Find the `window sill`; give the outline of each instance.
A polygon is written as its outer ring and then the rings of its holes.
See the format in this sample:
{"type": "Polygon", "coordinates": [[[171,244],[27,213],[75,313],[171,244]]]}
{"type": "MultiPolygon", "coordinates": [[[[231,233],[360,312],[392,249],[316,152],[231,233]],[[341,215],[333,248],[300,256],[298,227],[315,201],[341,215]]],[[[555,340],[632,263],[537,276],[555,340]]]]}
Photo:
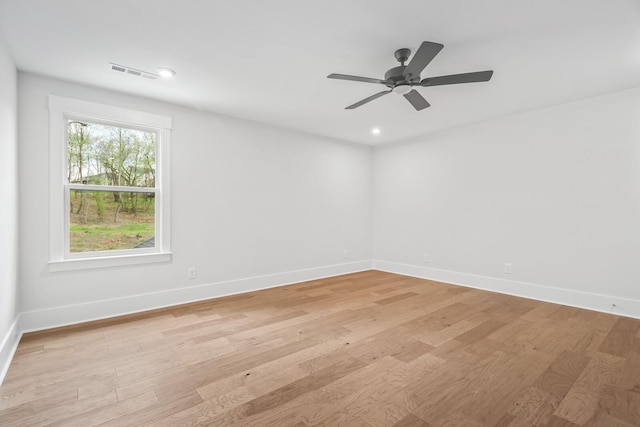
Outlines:
{"type": "Polygon", "coordinates": [[[138,265],[143,264],[168,262],[171,261],[172,252],[166,252],[164,253],[142,254],[92,258],[85,258],[69,259],[49,262],[49,272],[55,272],[81,270],[97,268],[104,268],[122,266],[138,265]]]}

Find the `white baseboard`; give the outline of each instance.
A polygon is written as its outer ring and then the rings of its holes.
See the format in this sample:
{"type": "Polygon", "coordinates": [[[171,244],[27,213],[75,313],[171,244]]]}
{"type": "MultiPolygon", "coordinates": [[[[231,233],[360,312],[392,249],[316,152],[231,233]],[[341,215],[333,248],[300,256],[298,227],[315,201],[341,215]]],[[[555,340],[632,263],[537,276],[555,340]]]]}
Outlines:
{"type": "Polygon", "coordinates": [[[21,332],[30,332],[140,312],[203,300],[280,286],[372,269],[372,260],[366,260],[347,263],[239,279],[207,284],[191,287],[90,302],[77,305],[63,306],[20,313],[20,319],[21,332]]]}
{"type": "Polygon", "coordinates": [[[19,326],[19,316],[18,316],[7,333],[0,342],[0,385],[1,385],[7,373],[12,360],[22,335],[21,329],[19,326]]]}
{"type": "Polygon", "coordinates": [[[373,260],[373,269],[437,281],[537,300],[635,318],[640,318],[640,300],[636,300],[609,295],[604,295],[536,284],[515,281],[438,269],[381,260],[373,260]]]}

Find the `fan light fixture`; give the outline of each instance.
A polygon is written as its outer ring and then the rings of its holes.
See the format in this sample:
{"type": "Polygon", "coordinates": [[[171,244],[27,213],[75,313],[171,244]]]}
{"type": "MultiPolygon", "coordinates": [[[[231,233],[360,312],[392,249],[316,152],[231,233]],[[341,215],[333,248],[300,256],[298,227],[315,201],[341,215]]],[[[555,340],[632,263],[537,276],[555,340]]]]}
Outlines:
{"type": "Polygon", "coordinates": [[[381,130],[378,128],[373,128],[371,132],[372,132],[372,134],[376,135],[380,134],[381,130]]]}
{"type": "Polygon", "coordinates": [[[160,76],[166,78],[170,78],[174,76],[175,76],[176,72],[173,70],[168,68],[162,67],[158,68],[157,67],[157,71],[160,76]]]}
{"type": "Polygon", "coordinates": [[[395,95],[404,95],[408,93],[412,90],[411,86],[407,84],[396,85],[392,90],[395,95]]]}

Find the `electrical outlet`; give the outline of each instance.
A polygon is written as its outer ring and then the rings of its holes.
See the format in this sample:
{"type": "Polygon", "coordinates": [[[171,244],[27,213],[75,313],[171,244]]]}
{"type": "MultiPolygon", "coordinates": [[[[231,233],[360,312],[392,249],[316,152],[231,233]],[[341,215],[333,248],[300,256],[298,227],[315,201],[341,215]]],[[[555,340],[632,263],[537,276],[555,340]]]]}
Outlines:
{"type": "Polygon", "coordinates": [[[348,250],[344,250],[343,254],[343,258],[345,259],[349,258],[349,252],[348,250]]]}
{"type": "Polygon", "coordinates": [[[507,274],[512,274],[512,264],[510,263],[505,263],[504,266],[504,273],[507,274]]]}
{"type": "Polygon", "coordinates": [[[189,269],[188,267],[187,278],[190,279],[194,279],[197,277],[196,268],[194,267],[190,267],[189,269]]]}
{"type": "Polygon", "coordinates": [[[427,253],[425,253],[423,257],[423,262],[425,263],[429,263],[430,261],[430,255],[427,253]]]}

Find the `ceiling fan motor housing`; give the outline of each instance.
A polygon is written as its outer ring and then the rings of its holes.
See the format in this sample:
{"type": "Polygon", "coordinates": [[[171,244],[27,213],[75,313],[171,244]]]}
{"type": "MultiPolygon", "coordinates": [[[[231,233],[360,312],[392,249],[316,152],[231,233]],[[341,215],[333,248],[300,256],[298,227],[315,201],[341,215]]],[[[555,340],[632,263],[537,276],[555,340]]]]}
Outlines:
{"type": "Polygon", "coordinates": [[[385,74],[385,80],[389,82],[388,87],[393,87],[398,84],[407,83],[416,83],[420,81],[420,76],[411,76],[414,78],[409,79],[404,76],[403,73],[406,67],[407,66],[401,65],[402,66],[395,67],[388,70],[385,74]]]}
{"type": "Polygon", "coordinates": [[[394,56],[401,64],[400,66],[389,69],[385,74],[385,80],[389,82],[388,87],[392,88],[400,84],[404,83],[406,84],[414,82],[418,82],[420,80],[420,76],[415,77],[411,79],[406,78],[403,74],[406,67],[404,64],[409,58],[411,54],[411,50],[407,48],[402,48],[395,51],[394,56]]]}

